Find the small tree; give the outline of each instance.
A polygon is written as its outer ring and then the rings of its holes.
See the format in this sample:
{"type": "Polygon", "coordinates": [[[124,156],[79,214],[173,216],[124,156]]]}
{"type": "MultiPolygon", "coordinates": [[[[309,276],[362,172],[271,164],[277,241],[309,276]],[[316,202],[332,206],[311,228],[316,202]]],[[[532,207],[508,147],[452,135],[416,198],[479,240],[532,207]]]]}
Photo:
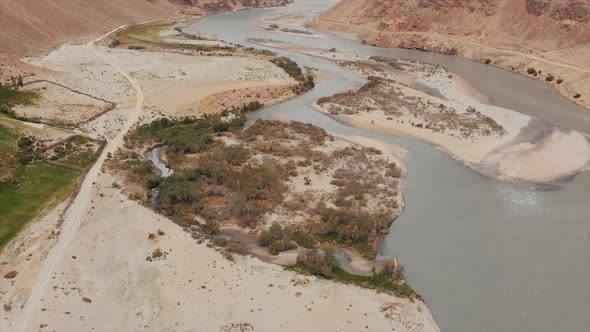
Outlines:
{"type": "Polygon", "coordinates": [[[490,64],[491,63],[491,59],[486,59],[485,62],[485,64],[490,64]]]}
{"type": "Polygon", "coordinates": [[[533,68],[528,68],[527,71],[528,74],[532,74],[530,75],[536,74],[536,70],[533,68]]]}

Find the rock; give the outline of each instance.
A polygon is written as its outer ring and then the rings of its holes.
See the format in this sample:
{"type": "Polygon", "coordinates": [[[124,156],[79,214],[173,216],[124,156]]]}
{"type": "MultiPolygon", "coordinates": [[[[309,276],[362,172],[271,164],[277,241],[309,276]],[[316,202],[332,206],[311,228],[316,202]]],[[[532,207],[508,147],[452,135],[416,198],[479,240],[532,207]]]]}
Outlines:
{"type": "Polygon", "coordinates": [[[18,273],[16,270],[12,270],[14,271],[11,271],[5,274],[4,277],[6,279],[10,279],[15,278],[18,273]]]}

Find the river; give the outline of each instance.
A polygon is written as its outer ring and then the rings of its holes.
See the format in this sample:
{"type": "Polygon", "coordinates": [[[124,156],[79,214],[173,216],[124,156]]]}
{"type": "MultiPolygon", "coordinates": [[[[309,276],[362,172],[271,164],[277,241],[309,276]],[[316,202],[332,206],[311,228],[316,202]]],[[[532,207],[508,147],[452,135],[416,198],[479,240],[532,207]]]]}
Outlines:
{"type": "Polygon", "coordinates": [[[285,41],[313,48],[335,49],[359,54],[391,56],[428,62],[444,66],[467,81],[494,104],[533,116],[549,124],[590,133],[590,112],[567,100],[541,82],[507,71],[457,57],[406,50],[376,48],[347,40],[335,34],[312,30],[328,38],[315,39],[257,30],[251,22],[263,16],[306,11],[325,11],[333,2],[327,1],[299,0],[286,7],[247,10],[210,16],[187,28],[187,32],[207,31],[217,33],[219,39],[238,44],[271,50],[294,59],[301,65],[319,68],[333,74],[332,78],[318,82],[315,89],[295,99],[251,114],[250,119],[269,118],[275,113],[281,113],[293,120],[314,124],[332,132],[364,136],[398,144],[412,152],[405,160],[408,169],[405,193],[405,208],[401,216],[394,222],[379,251],[381,256],[396,256],[405,267],[407,280],[425,299],[442,329],[446,331],[587,331],[590,327],[590,188],[590,174],[586,172],[558,186],[538,186],[531,184],[507,184],[478,174],[425,142],[373,133],[347,126],[311,109],[310,105],[320,98],[364,84],[363,78],[330,62],[299,53],[273,49],[249,43],[247,38],[266,38],[285,41]]]}

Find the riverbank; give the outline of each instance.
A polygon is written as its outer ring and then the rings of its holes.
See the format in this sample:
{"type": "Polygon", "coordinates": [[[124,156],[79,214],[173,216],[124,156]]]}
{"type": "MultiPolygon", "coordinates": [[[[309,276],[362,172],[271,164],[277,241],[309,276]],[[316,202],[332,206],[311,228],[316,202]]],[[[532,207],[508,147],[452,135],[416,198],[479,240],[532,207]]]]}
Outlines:
{"type": "MultiPolygon", "coordinates": [[[[532,24],[527,29],[536,29],[535,25],[547,26],[543,33],[548,35],[548,45],[542,46],[543,38],[534,38],[538,33],[534,33],[521,42],[515,41],[523,36],[514,35],[510,38],[506,36],[492,36],[493,32],[480,35],[479,27],[473,26],[474,31],[459,33],[461,29],[469,30],[469,22],[466,27],[459,24],[461,15],[450,18],[447,25],[439,28],[424,28],[430,24],[438,24],[433,22],[418,28],[405,22],[398,25],[390,23],[379,28],[375,25],[379,21],[363,16],[364,7],[352,16],[329,11],[311,22],[309,26],[319,29],[338,32],[349,38],[368,44],[381,47],[415,49],[438,53],[456,55],[518,73],[528,77],[542,81],[559,92],[564,97],[585,108],[590,110],[590,96],[586,91],[590,90],[590,64],[585,55],[590,50],[581,40],[589,38],[583,32],[584,20],[569,26],[570,30],[562,30],[568,20],[563,21],[561,27],[547,22],[532,24]],[[573,44],[578,46],[559,46],[555,45],[556,36],[560,36],[562,45],[573,44]],[[537,39],[534,46],[526,46],[530,39],[537,39]],[[572,29],[577,29],[579,33],[567,34],[572,29]],[[453,23],[458,26],[446,31],[453,23]],[[571,40],[580,40],[576,43],[571,40]]],[[[399,10],[390,16],[396,16],[403,21],[407,16],[418,15],[423,8],[419,8],[414,11],[399,10]]],[[[542,20],[549,17],[534,15],[523,19],[542,20]]],[[[465,13],[465,16],[478,15],[477,10],[465,13]]],[[[484,21],[490,17],[482,13],[478,20],[484,21]]],[[[352,9],[341,6],[337,9],[345,12],[352,9]]],[[[578,8],[580,18],[588,14],[578,8]]],[[[516,5],[519,11],[524,5],[516,5]]],[[[350,7],[354,7],[355,3],[349,2],[350,7]]],[[[495,24],[488,24],[490,29],[495,24]]],[[[456,12],[462,12],[459,7],[456,12]]],[[[437,15],[432,13],[423,15],[437,15]]],[[[550,5],[543,8],[549,9],[550,5]]]]}
{"type": "Polygon", "coordinates": [[[545,183],[558,181],[587,170],[590,162],[590,145],[588,137],[581,133],[550,126],[528,116],[502,108],[485,104],[486,98],[473,90],[464,80],[440,67],[395,59],[377,57],[349,61],[350,56],[327,52],[322,55],[328,58],[342,59],[340,64],[369,78],[369,83],[356,92],[349,92],[322,99],[313,107],[351,126],[390,135],[398,135],[421,139],[430,142],[468,166],[486,175],[506,181],[521,181],[545,183]]]}
{"type": "MultiPolygon", "coordinates": [[[[284,58],[278,65],[247,53],[226,55],[236,50],[218,49],[160,49],[152,45],[111,45],[114,35],[100,45],[65,45],[43,57],[29,60],[34,64],[61,73],[51,78],[56,82],[116,103],[118,107],[76,129],[108,140],[107,147],[89,173],[62,226],[56,225],[57,209],[38,222],[30,223],[1,256],[0,274],[9,276],[0,286],[4,307],[1,330],[10,330],[25,326],[40,326],[44,328],[85,330],[142,329],[166,329],[171,327],[202,328],[228,330],[268,329],[301,330],[329,329],[348,330],[371,329],[438,330],[426,306],[421,301],[381,294],[352,285],[340,284],[310,276],[305,277],[247,257],[236,257],[232,263],[226,255],[199,241],[169,220],[132,201],[120,191],[122,178],[112,175],[103,165],[104,159],[111,159],[124,144],[123,138],[132,126],[164,117],[203,116],[208,113],[216,114],[222,106],[231,110],[241,95],[234,82],[265,82],[260,87],[282,85],[299,87],[301,83],[286,70],[293,70],[284,58]],[[233,102],[210,109],[202,108],[201,96],[190,92],[216,81],[217,92],[237,95],[233,102]],[[167,103],[161,97],[162,90],[168,91],[175,97],[167,103]],[[194,315],[195,310],[208,314],[206,322],[194,315]],[[114,311],[128,314],[113,316],[114,311]],[[300,317],[308,318],[302,326],[300,317]],[[196,302],[195,291],[201,294],[196,302]],[[112,319],[104,320],[108,312],[112,319]]],[[[303,184],[305,175],[320,187],[323,182],[311,171],[297,179],[303,184]]],[[[202,94],[203,101],[215,91],[202,94]]]]}

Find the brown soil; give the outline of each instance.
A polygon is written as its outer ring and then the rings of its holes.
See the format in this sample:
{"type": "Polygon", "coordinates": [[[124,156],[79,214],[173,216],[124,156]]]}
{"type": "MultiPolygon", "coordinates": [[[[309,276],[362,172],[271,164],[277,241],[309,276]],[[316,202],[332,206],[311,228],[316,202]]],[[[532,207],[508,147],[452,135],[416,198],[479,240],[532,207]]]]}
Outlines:
{"type": "Polygon", "coordinates": [[[94,34],[101,34],[123,24],[140,22],[157,19],[164,19],[180,15],[185,12],[198,15],[203,15],[215,12],[226,11],[250,7],[279,5],[288,0],[153,0],[144,1],[130,0],[106,1],[52,0],[41,1],[32,0],[0,0],[0,46],[0,82],[11,75],[25,75],[31,73],[36,73],[42,70],[23,63],[17,59],[23,56],[35,54],[55,48],[59,44],[94,34]]]}

